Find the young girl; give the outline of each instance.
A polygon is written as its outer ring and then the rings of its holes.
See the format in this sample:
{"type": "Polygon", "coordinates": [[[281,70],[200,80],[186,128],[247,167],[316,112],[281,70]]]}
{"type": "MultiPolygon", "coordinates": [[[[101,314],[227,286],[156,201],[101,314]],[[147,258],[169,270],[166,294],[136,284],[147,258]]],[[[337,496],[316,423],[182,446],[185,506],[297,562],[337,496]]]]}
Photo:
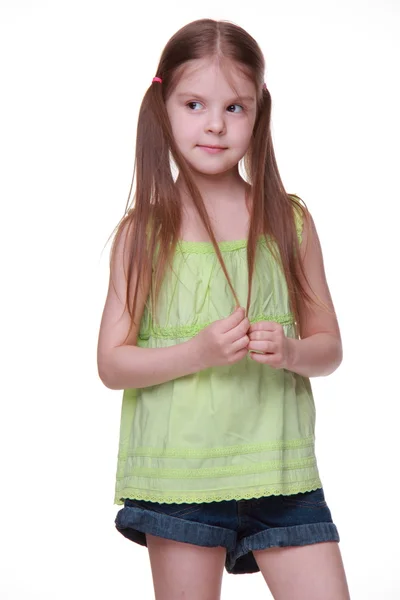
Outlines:
{"type": "Polygon", "coordinates": [[[339,535],[326,502],[315,458],[315,407],[309,377],[331,374],[342,361],[341,336],[325,276],[322,254],[313,220],[300,198],[286,193],[276,165],[270,130],[271,98],[264,76],[264,58],[255,40],[241,28],[227,22],[204,19],[186,25],[169,40],[141,106],[137,130],[135,202],[118,226],[111,253],[110,283],[99,333],[98,364],[100,378],[109,389],[123,391],[115,503],[122,506],[115,520],[117,530],[134,542],[148,547],[156,599],[214,600],[219,598],[224,565],[229,573],[252,573],[261,571],[274,598],[281,600],[344,600],[350,598],[339,548],[339,535]],[[238,170],[242,158],[246,177],[238,170]]]}

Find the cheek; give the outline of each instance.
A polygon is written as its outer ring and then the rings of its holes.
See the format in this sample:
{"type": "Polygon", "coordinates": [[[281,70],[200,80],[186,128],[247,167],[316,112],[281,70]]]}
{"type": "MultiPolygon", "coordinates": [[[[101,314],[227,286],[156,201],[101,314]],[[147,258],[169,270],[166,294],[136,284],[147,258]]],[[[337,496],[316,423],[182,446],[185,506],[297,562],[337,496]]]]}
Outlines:
{"type": "Polygon", "coordinates": [[[252,134],[252,121],[244,120],[239,123],[229,132],[229,136],[233,145],[241,150],[247,148],[251,140],[252,134]]]}
{"type": "Polygon", "coordinates": [[[194,135],[195,129],[192,122],[190,123],[184,116],[179,118],[171,119],[171,123],[173,134],[175,139],[178,144],[184,144],[192,140],[194,135]]]}

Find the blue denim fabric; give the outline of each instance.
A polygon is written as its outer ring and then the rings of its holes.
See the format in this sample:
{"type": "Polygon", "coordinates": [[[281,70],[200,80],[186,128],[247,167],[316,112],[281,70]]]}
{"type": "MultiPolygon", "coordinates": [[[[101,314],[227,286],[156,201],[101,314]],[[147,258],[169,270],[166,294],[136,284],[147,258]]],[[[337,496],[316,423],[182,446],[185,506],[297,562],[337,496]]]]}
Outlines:
{"type": "Polygon", "coordinates": [[[252,551],[281,546],[299,546],[329,541],[341,541],[322,489],[286,496],[271,496],[247,500],[235,500],[195,504],[170,504],[131,499],[124,499],[124,507],[118,511],[115,521],[116,529],[127,538],[146,547],[146,533],[177,541],[209,547],[224,546],[227,550],[225,567],[228,573],[236,574],[253,573],[260,571],[252,551]]]}

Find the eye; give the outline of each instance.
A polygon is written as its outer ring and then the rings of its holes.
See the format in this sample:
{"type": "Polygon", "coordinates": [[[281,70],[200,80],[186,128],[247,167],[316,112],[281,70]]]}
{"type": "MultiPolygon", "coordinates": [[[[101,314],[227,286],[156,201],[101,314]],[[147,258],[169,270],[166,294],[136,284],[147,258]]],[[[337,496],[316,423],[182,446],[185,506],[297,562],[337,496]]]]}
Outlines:
{"type": "Polygon", "coordinates": [[[192,101],[187,104],[187,106],[194,110],[196,109],[192,106],[194,105],[197,105],[202,106],[200,102],[192,101]]]}
{"type": "Polygon", "coordinates": [[[242,106],[237,104],[233,104],[228,107],[228,110],[231,112],[242,112],[244,110],[242,106]],[[230,110],[229,109],[233,108],[236,107],[240,109],[239,111],[230,110]]]}

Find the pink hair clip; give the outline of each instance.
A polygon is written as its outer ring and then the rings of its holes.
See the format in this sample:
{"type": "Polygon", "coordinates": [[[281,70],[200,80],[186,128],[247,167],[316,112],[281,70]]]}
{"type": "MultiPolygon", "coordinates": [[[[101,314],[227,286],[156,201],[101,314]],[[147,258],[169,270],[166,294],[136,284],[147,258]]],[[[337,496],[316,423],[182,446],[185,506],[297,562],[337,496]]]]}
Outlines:
{"type": "Polygon", "coordinates": [[[266,90],[267,88],[266,83],[263,84],[263,89],[266,90]]]}
{"type": "Polygon", "coordinates": [[[162,83],[162,79],[158,77],[154,77],[152,81],[153,82],[157,82],[162,83]]]}

